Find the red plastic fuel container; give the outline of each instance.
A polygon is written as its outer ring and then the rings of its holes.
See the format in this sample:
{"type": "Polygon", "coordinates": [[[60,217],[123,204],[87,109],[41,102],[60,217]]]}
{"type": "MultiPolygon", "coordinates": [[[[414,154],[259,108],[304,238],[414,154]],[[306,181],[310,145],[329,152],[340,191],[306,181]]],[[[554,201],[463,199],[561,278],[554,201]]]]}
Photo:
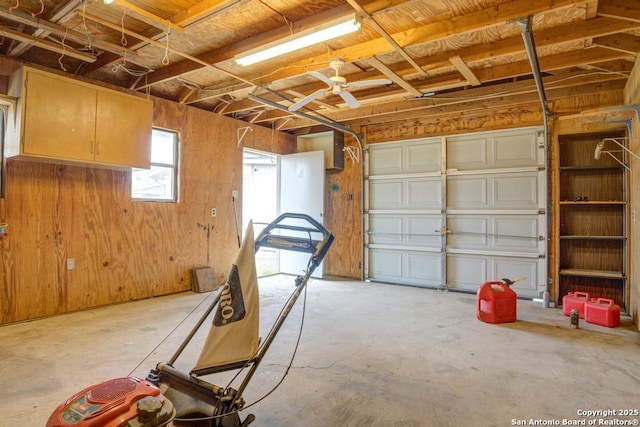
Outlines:
{"type": "Polygon", "coordinates": [[[590,301],[590,296],[588,293],[580,292],[568,292],[568,294],[564,296],[562,300],[563,312],[564,315],[569,316],[571,312],[574,308],[578,310],[579,318],[585,318],[584,306],[587,301],[590,301]]]}
{"type": "Polygon", "coordinates": [[[488,323],[495,323],[516,322],[516,293],[512,290],[504,282],[495,281],[493,282],[486,282],[481,285],[477,293],[477,318],[482,321],[488,323]]]}
{"type": "Polygon", "coordinates": [[[588,323],[592,323],[608,327],[614,327],[619,325],[620,321],[620,306],[610,299],[598,298],[585,303],[585,319],[588,323]]]}

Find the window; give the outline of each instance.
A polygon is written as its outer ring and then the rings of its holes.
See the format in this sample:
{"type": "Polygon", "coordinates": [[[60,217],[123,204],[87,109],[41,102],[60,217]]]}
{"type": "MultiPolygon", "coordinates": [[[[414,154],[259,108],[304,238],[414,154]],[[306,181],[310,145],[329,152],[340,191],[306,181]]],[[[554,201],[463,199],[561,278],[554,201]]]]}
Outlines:
{"type": "Polygon", "coordinates": [[[178,140],[178,135],[176,132],[158,129],[152,129],[151,154],[151,165],[150,169],[138,169],[134,168],[132,172],[132,198],[139,200],[149,200],[169,202],[175,202],[177,199],[177,192],[176,188],[177,178],[178,140]]]}

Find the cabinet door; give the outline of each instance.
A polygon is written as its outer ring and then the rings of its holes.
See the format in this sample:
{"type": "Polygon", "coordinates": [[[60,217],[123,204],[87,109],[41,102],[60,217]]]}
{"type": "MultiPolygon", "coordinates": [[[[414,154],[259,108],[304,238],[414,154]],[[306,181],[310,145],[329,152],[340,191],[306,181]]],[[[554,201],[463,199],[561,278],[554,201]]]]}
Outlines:
{"type": "Polygon", "coordinates": [[[29,107],[24,113],[23,132],[23,154],[77,160],[93,160],[93,147],[95,131],[95,119],[96,89],[63,79],[30,71],[26,76],[26,85],[25,89],[26,99],[23,104],[29,107]]]}
{"type": "Polygon", "coordinates": [[[145,168],[150,168],[150,149],[152,125],[152,101],[109,90],[98,90],[98,97],[96,119],[96,152],[95,161],[100,163],[145,168]]]}

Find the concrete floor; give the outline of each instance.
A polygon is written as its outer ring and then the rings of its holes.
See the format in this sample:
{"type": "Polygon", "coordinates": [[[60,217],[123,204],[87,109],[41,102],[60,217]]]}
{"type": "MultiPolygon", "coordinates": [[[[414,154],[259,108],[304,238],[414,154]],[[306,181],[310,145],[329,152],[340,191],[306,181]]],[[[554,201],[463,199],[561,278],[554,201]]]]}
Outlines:
{"type": "MultiPolygon", "coordinates": [[[[610,421],[614,419],[639,420],[640,416],[585,416],[579,411],[612,410],[640,410],[640,336],[628,317],[615,329],[580,322],[581,329],[569,329],[569,319],[558,309],[545,309],[533,301],[518,300],[518,322],[493,325],[476,320],[476,295],[370,283],[310,280],[303,334],[294,364],[283,384],[271,395],[247,411],[256,414],[255,426],[490,426],[531,425],[530,421],[544,420],[547,425],[563,425],[563,420],[610,421]]],[[[169,360],[196,317],[187,314],[201,312],[212,296],[190,292],[0,327],[0,426],[43,426],[52,410],[70,395],[96,382],[127,375],[144,376],[158,363],[169,360]]],[[[303,305],[300,299],[244,395],[248,404],[258,399],[277,383],[287,366],[298,333],[303,305]]],[[[276,276],[260,280],[263,337],[293,287],[293,277],[276,276]]],[[[177,367],[187,371],[196,363],[198,336],[194,347],[178,359],[177,367]]]]}

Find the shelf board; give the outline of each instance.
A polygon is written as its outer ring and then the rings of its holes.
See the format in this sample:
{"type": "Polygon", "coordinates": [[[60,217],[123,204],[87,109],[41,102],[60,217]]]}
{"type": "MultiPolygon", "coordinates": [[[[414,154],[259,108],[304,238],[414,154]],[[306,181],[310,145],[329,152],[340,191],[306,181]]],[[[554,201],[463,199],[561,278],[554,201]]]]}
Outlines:
{"type": "Polygon", "coordinates": [[[559,272],[560,275],[570,276],[593,277],[597,278],[618,279],[624,279],[622,272],[618,271],[593,270],[587,269],[577,269],[572,268],[568,269],[561,269],[559,272]]]}
{"type": "Polygon", "coordinates": [[[608,201],[580,201],[576,202],[571,200],[564,200],[559,202],[560,205],[615,205],[624,205],[627,203],[623,201],[612,201],[614,200],[608,201]]]}
{"type": "Polygon", "coordinates": [[[580,240],[584,239],[585,240],[626,240],[626,236],[614,236],[592,235],[562,235],[558,238],[563,239],[571,240],[570,239],[580,240]]]}
{"type": "Polygon", "coordinates": [[[624,169],[623,165],[615,164],[611,164],[607,165],[585,165],[581,166],[577,165],[565,166],[560,166],[560,171],[569,171],[574,170],[578,171],[583,170],[591,170],[614,169],[624,169]]]}

